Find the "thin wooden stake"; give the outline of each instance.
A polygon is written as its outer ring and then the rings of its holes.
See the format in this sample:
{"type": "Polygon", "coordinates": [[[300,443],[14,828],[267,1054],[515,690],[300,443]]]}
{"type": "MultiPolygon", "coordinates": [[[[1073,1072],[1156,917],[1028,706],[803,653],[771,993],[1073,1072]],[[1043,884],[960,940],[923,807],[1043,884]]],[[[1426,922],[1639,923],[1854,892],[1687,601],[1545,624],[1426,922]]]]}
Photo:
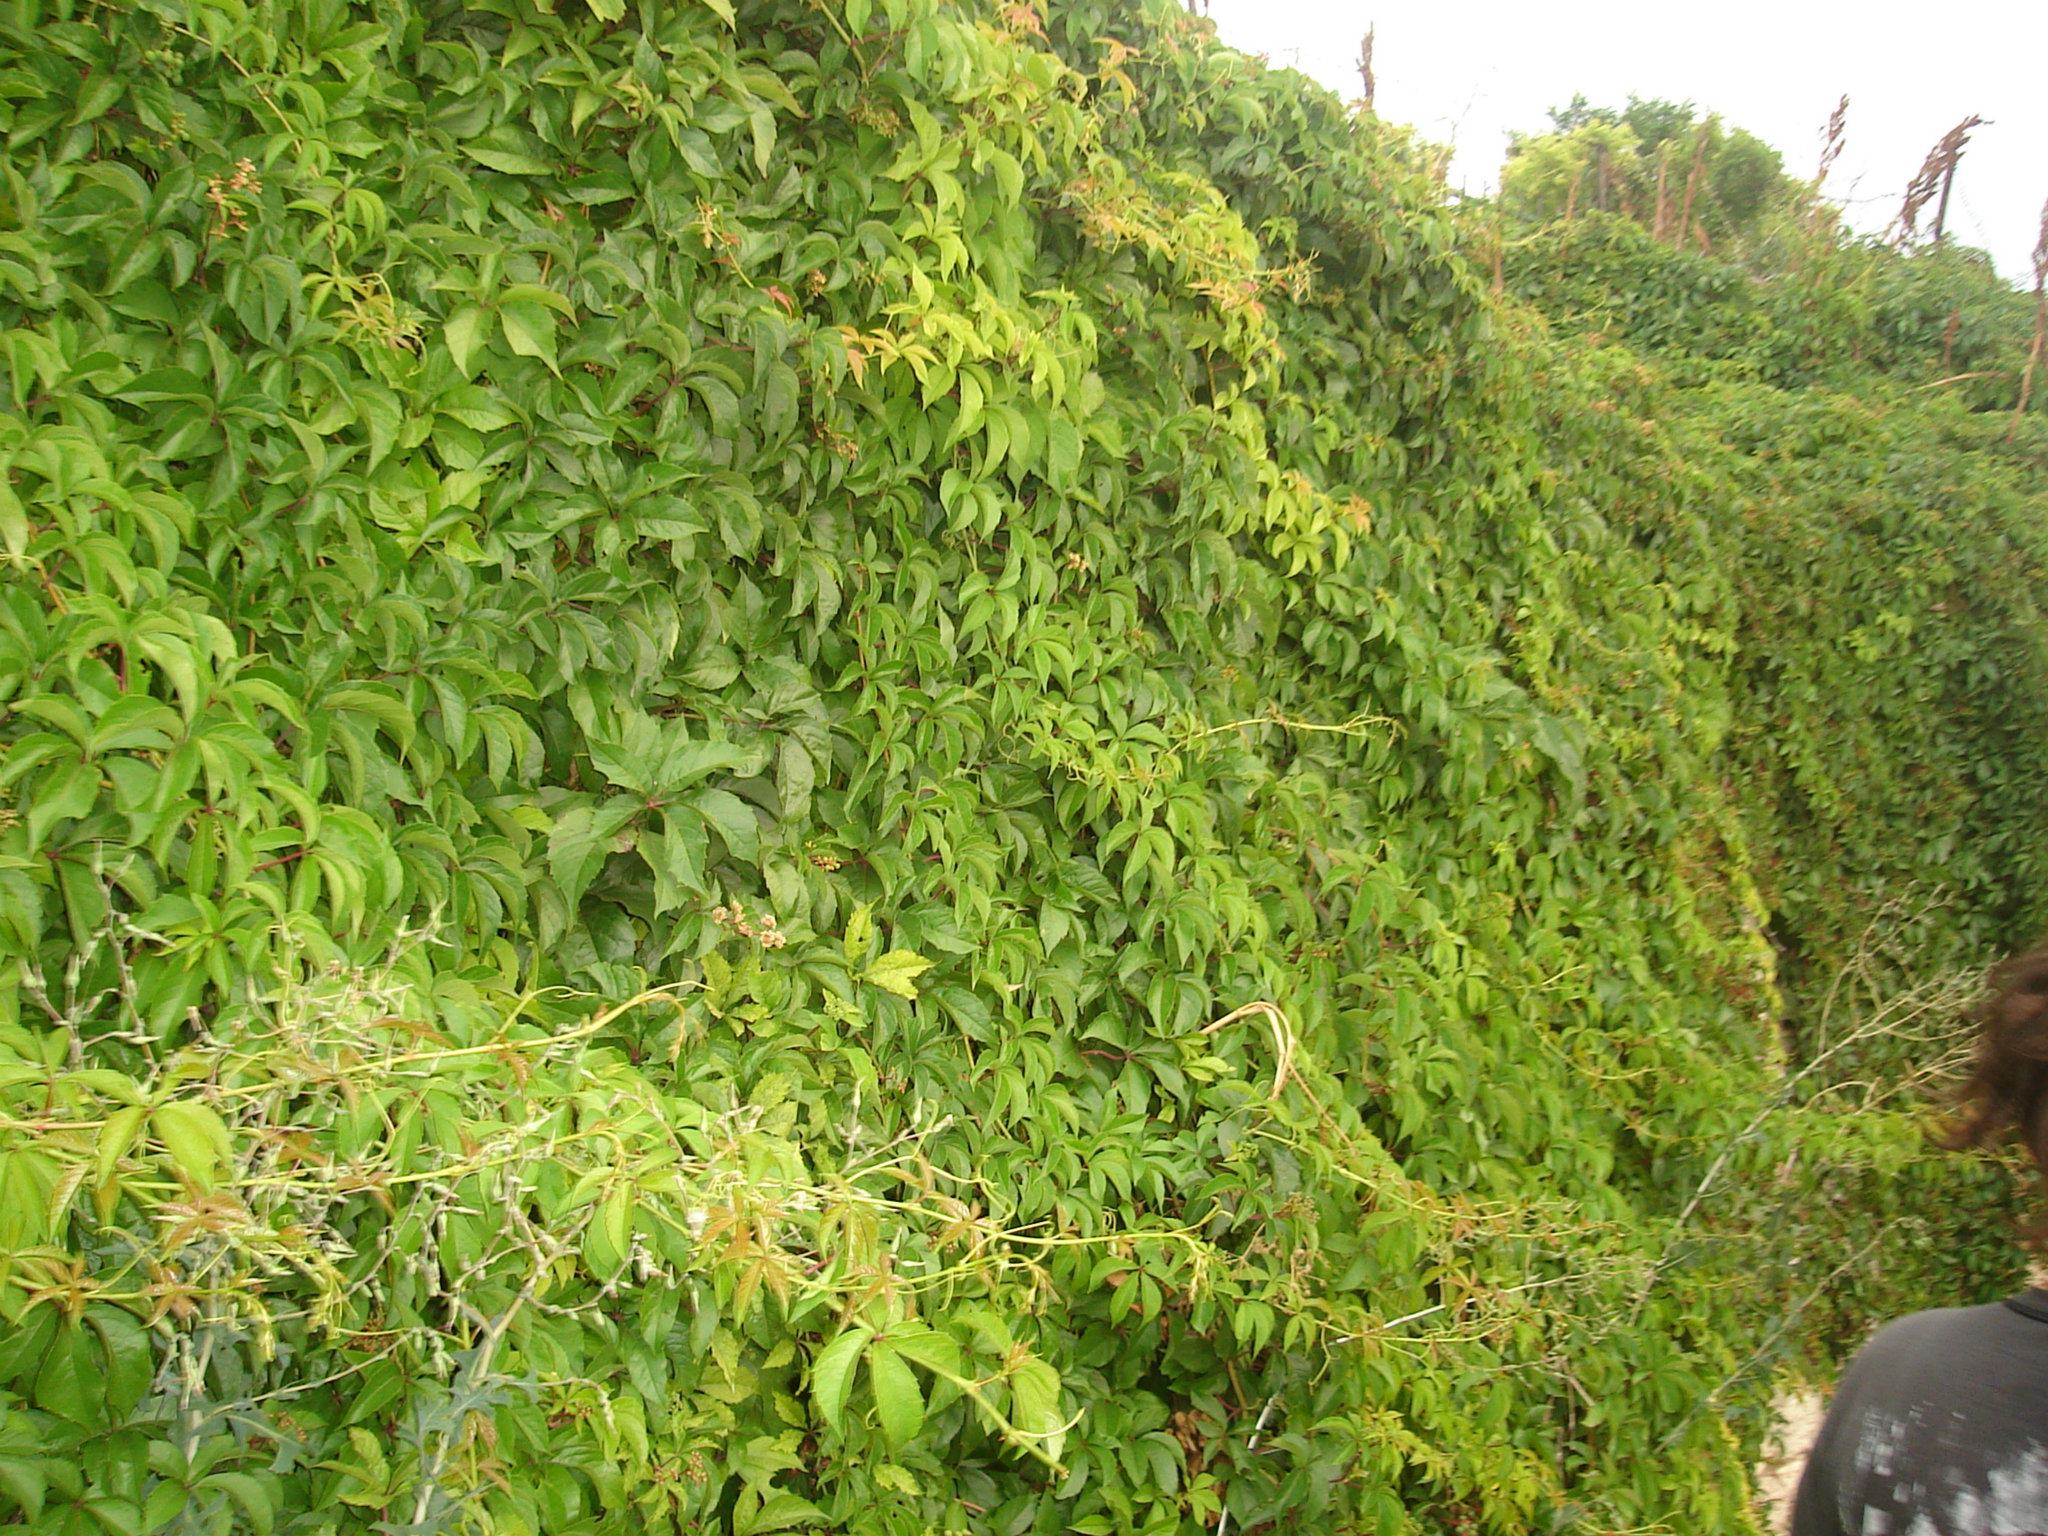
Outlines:
{"type": "Polygon", "coordinates": [[[2012,437],[2029,408],[2035,376],[2048,343],[2048,204],[2044,204],[2039,235],[2033,255],[2035,281],[2036,315],[2032,342],[2022,377],[2019,396],[2007,435],[2012,437]]]}
{"type": "Polygon", "coordinates": [[[1850,99],[1844,94],[1829,119],[1823,135],[1823,145],[1817,173],[1812,186],[1812,229],[1817,235],[1823,227],[1825,208],[1820,196],[1821,190],[1845,145],[1846,135],[1846,117],[1850,99]]]}
{"type": "Polygon", "coordinates": [[[1669,214],[1667,190],[1667,179],[1670,144],[1668,138],[1659,147],[1658,171],[1653,229],[1653,240],[1659,244],[1664,240],[1669,214]]]}
{"type": "Polygon", "coordinates": [[[1893,226],[1897,231],[1896,244],[1903,248],[1916,235],[1919,214],[1928,202],[1940,198],[1933,235],[1934,243],[1941,244],[1949,195],[1959,160],[1973,130],[1987,123],[1974,113],[1955,126],[1935,144],[1908,186],[1901,208],[1893,226]]]}
{"type": "Polygon", "coordinates": [[[1684,193],[1682,208],[1676,227],[1672,232],[1674,247],[1681,249],[1690,228],[1697,191],[1704,172],[1711,120],[1701,122],[1696,137],[1695,150],[1684,193]]]}

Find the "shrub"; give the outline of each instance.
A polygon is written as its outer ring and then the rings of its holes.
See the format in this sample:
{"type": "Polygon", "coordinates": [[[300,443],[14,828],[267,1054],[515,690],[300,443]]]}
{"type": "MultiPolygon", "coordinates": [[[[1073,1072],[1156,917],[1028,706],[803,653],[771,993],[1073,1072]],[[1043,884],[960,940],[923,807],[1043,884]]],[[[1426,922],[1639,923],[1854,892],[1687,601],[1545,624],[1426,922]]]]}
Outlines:
{"type": "Polygon", "coordinates": [[[53,3],[0,18],[4,192],[0,677],[0,1502],[33,1530],[1208,1530],[1273,1522],[1389,1531],[1740,1524],[1791,1259],[1764,1218],[1801,1198],[1771,1180],[1796,1146],[1899,1167],[1911,1127],[1776,1113],[1771,966],[1738,796],[1720,785],[1738,609],[1709,523],[1720,482],[1614,403],[1606,357],[1545,339],[1488,294],[1405,141],[1229,51],[1172,5],[585,4],[53,3]]]}

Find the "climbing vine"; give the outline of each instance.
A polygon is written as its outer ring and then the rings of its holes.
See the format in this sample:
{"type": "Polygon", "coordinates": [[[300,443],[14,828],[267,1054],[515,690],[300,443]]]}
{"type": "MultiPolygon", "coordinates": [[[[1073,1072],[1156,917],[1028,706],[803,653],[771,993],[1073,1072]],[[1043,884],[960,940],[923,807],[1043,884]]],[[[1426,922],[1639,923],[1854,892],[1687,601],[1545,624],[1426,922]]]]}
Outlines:
{"type": "MultiPolygon", "coordinates": [[[[1931,487],[1893,503],[1637,408],[1667,387],[1650,364],[1552,335],[1491,286],[1409,140],[1236,53],[1173,4],[538,0],[46,0],[0,17],[0,796],[0,1517],[38,1531],[1106,1531],[1738,1529],[1796,1253],[1775,1229],[1794,1151],[1878,1170],[1911,1161],[1911,1118],[1784,1106],[1774,913],[1814,930],[1830,858],[1874,901],[1909,850],[1858,815],[1919,816],[1931,802],[1841,793],[1811,647],[1758,647],[1796,622],[1770,560],[1825,527],[1858,662],[1922,664],[1915,634],[1859,615],[1877,583],[1850,512],[1918,541],[1974,424],[1727,395],[1727,420],[1884,436],[1931,487]],[[1728,488],[1755,505],[1740,563],[1720,543],[1728,488]]],[[[1967,951],[2018,919],[1986,902],[2041,844],[1955,818],[1967,951]]],[[[1869,722],[1879,746],[1909,739],[2024,825],[2023,754],[1986,767],[1934,713],[1869,722]]],[[[1999,708],[1984,630],[1957,623],[1926,687],[1971,687],[1972,720],[2025,754],[2024,714],[1999,708]]],[[[1994,491],[2011,560],[2035,561],[2040,446],[2021,435],[1994,491]]],[[[2038,700],[2033,660],[1998,675],[2038,700]]]]}

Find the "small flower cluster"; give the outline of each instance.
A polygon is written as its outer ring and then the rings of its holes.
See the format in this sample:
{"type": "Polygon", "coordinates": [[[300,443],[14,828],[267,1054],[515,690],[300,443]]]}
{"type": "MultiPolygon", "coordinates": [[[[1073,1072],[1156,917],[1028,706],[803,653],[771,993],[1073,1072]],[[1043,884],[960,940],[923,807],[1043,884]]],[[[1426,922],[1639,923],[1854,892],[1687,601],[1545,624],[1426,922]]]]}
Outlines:
{"type": "Polygon", "coordinates": [[[894,138],[903,131],[902,117],[890,106],[864,96],[856,99],[847,110],[847,118],[857,125],[871,128],[886,138],[894,138]]]}
{"type": "Polygon", "coordinates": [[[827,423],[820,421],[813,425],[813,438],[842,459],[850,463],[858,457],[859,449],[857,441],[851,436],[837,430],[827,423]]]}
{"type": "Polygon", "coordinates": [[[742,903],[735,898],[730,907],[721,905],[714,908],[711,915],[715,923],[769,950],[779,949],[787,943],[786,935],[778,930],[776,919],[772,913],[765,913],[755,922],[747,917],[742,903]]]}
{"type": "Polygon", "coordinates": [[[246,212],[232,200],[236,194],[259,195],[263,189],[252,160],[246,157],[237,161],[233,177],[227,178],[209,176],[207,198],[213,209],[214,225],[212,232],[217,237],[248,228],[246,212]]]}
{"type": "Polygon", "coordinates": [[[717,252],[716,261],[727,262],[741,245],[741,236],[726,228],[723,215],[716,205],[707,200],[700,199],[697,204],[695,217],[692,222],[705,248],[717,252]]]}

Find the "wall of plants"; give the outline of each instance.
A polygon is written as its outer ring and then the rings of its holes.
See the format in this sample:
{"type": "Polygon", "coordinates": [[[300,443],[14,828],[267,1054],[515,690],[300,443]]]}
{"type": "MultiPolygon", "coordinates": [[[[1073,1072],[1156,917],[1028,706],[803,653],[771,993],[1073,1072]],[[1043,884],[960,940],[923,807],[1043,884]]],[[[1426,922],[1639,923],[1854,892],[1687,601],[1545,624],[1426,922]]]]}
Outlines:
{"type": "Polygon", "coordinates": [[[1501,285],[1569,334],[1645,354],[1677,381],[1745,379],[1791,388],[1821,386],[1861,396],[1888,381],[1913,387],[1912,406],[1932,405],[1927,392],[1976,412],[2014,408],[2035,321],[2033,300],[1997,275],[1984,253],[1950,244],[1904,253],[1876,240],[1846,237],[1826,211],[1817,216],[1809,203],[1787,211],[1741,249],[1718,254],[1673,248],[1631,219],[1598,212],[1542,223],[1513,218],[1484,203],[1463,210],[1474,255],[1495,265],[1501,285]]]}
{"type": "Polygon", "coordinates": [[[1811,1137],[1753,1219],[1775,1229],[1809,1275],[1782,1295],[1820,1356],[1855,1346],[1878,1320],[1910,1308],[1996,1295],[2013,1281],[2014,1238],[2036,1200],[2033,1183],[1990,1164],[1931,1155],[1943,1126],[1939,1108],[1971,1048],[1967,1013],[1983,963],[2039,937],[2048,917],[2042,898],[2044,681],[2039,602],[2045,440],[2038,427],[1872,370],[1854,387],[1779,388],[1662,354],[1600,344],[1580,354],[1600,381],[1595,406],[1647,455],[1608,504],[1695,614],[1694,645],[1716,658],[1714,690],[1692,696],[1728,723],[1711,764],[1740,832],[1731,847],[1773,955],[1774,1007],[1788,1059],[1783,1101],[1799,1106],[1811,1137]]]}
{"type": "Polygon", "coordinates": [[[1973,588],[2035,559],[2041,439],[1995,450],[1971,420],[1727,394],[1718,428],[1634,410],[1676,387],[1497,298],[1407,137],[1226,49],[1173,4],[541,0],[46,0],[0,16],[0,962],[0,1518],[37,1532],[1113,1531],[1742,1529],[1772,1370],[1805,1347],[1816,1260],[1799,1203],[1914,1164],[1910,1116],[1797,1105],[1780,1041],[1782,925],[1832,934],[1831,870],[1865,906],[1956,856],[1964,951],[2017,923],[2038,674],[2021,587],[1973,588]],[[1848,782],[1827,654],[1836,625],[1870,689],[1903,668],[1963,712],[1854,715],[1886,761],[1848,782]],[[1901,473],[1845,485],[1786,447],[1789,431],[1900,456],[1901,473]],[[1903,581],[1947,617],[1856,618],[1903,581]],[[1840,617],[1811,624],[1793,592],[1819,564],[1840,617]]]}

